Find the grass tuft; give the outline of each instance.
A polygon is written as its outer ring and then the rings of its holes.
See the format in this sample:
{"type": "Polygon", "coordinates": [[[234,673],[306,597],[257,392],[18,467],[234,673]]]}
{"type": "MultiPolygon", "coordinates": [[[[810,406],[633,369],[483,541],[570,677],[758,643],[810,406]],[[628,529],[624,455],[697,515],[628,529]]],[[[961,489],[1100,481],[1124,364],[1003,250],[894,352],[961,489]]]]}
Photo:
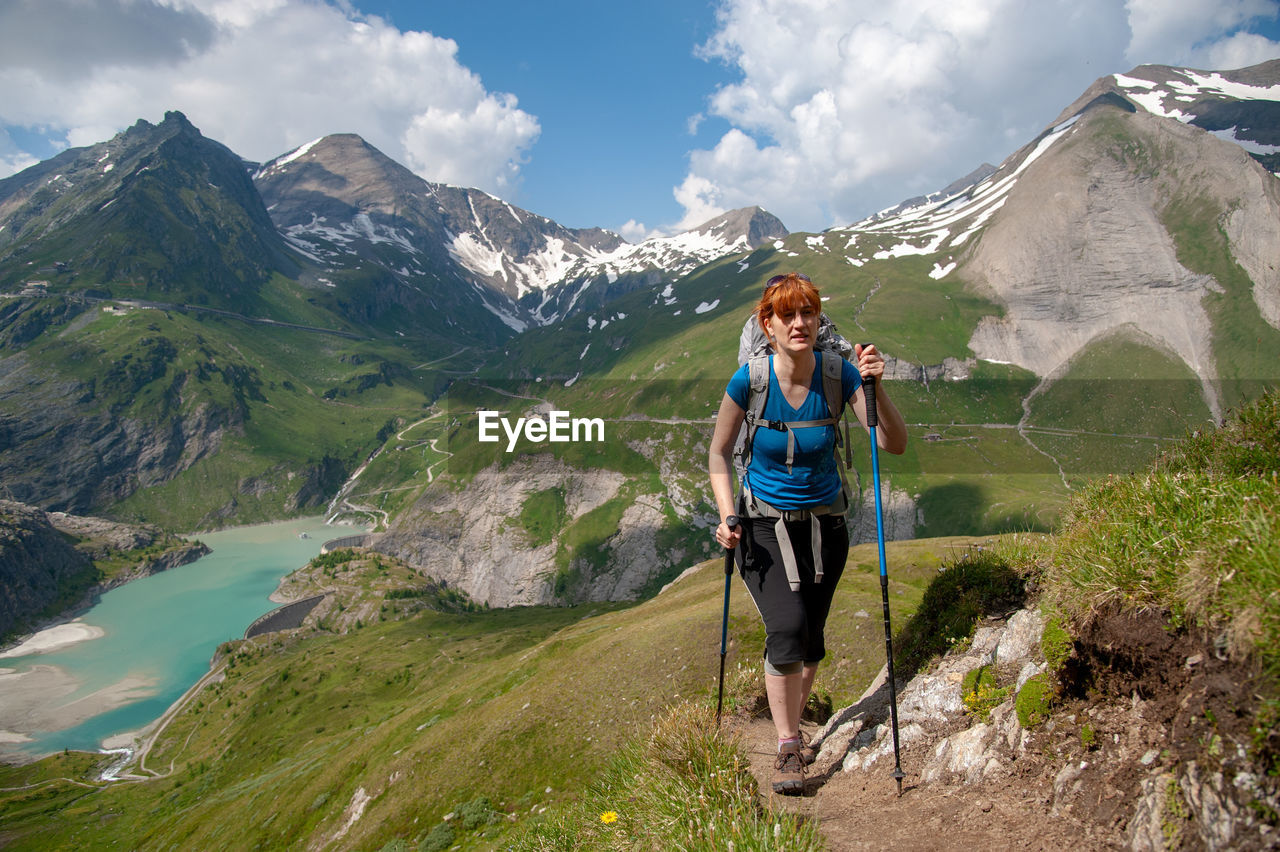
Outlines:
{"type": "Polygon", "coordinates": [[[686,703],[674,706],[656,722],[647,740],[622,749],[602,778],[579,801],[555,810],[514,837],[512,849],[532,851],[653,849],[712,850],[816,850],[822,848],[816,825],[790,814],[765,810],[759,803],[759,790],[739,743],[714,727],[714,714],[700,704],[686,703]]]}
{"type": "Polygon", "coordinates": [[[1168,611],[1175,626],[1196,626],[1224,635],[1235,658],[1256,656],[1272,680],[1280,679],[1280,568],[1280,397],[1271,393],[1243,410],[1229,423],[1211,433],[1194,435],[1165,454],[1146,473],[1100,480],[1073,498],[1064,514],[1064,525],[1052,542],[1045,584],[1050,604],[1080,623],[1107,607],[1168,611]]]}

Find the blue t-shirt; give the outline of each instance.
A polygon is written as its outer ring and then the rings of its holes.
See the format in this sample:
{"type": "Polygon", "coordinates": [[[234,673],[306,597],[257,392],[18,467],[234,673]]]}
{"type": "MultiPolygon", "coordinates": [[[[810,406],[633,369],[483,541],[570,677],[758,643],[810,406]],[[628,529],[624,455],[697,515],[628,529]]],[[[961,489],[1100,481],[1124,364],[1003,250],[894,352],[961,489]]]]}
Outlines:
{"type": "MultiPolygon", "coordinates": [[[[792,471],[788,472],[786,464],[788,433],[765,428],[756,429],[753,440],[751,461],[746,472],[746,488],[761,499],[778,509],[791,510],[829,504],[837,499],[842,485],[833,452],[836,434],[834,425],[794,428],[795,446],[792,471]]],[[[782,393],[773,370],[773,356],[769,355],[769,388],[762,416],[770,421],[803,421],[827,419],[830,415],[822,387],[821,357],[837,357],[817,350],[808,395],[799,409],[793,408],[782,393]]],[[[735,403],[747,411],[750,384],[749,365],[743,364],[729,381],[726,392],[735,403]]],[[[842,358],[842,395],[847,401],[861,384],[861,377],[856,367],[842,358]]]]}

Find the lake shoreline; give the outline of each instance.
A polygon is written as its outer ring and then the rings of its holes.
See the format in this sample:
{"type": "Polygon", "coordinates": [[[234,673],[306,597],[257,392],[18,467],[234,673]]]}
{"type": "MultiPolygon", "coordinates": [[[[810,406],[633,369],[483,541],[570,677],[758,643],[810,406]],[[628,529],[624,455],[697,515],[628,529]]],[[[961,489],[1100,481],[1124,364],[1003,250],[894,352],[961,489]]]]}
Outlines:
{"type": "MultiPolygon", "coordinates": [[[[16,639],[0,656],[0,763],[25,764],[64,750],[91,752],[123,747],[134,750],[190,698],[190,692],[203,686],[217,666],[217,646],[201,663],[201,673],[182,688],[162,713],[99,737],[97,748],[87,746],[74,729],[104,714],[155,696],[173,695],[174,682],[163,674],[148,675],[126,670],[105,682],[84,682],[79,674],[61,669],[56,658],[59,652],[104,639],[110,631],[84,620],[97,602],[88,607],[78,607],[16,639]],[[55,743],[61,732],[71,732],[71,745],[55,743]],[[21,670],[4,664],[21,659],[27,665],[21,670]],[[45,740],[55,740],[45,749],[35,743],[45,740]],[[50,660],[35,662],[46,653],[50,660]]],[[[286,546],[295,538],[306,539],[317,548],[337,536],[326,533],[359,528],[325,524],[322,516],[239,526],[221,532],[237,536],[235,547],[256,551],[271,546],[286,546]]],[[[267,613],[278,607],[278,588],[285,578],[306,564],[312,556],[280,556],[288,561],[288,568],[273,577],[271,590],[258,599],[271,605],[267,613]]],[[[230,640],[238,639],[260,614],[247,618],[226,637],[230,640]]],[[[195,668],[192,660],[188,659],[177,672],[195,668]]],[[[223,569],[219,567],[204,577],[219,577],[223,569]]],[[[110,591],[134,585],[132,579],[110,591]]],[[[259,568],[256,583],[261,588],[263,578],[259,568]]],[[[144,610],[138,618],[145,624],[148,616],[144,610]]],[[[135,579],[160,578],[161,573],[135,579]]],[[[215,541],[215,552],[225,546],[215,541]]],[[[156,624],[153,629],[163,631],[167,628],[156,624]]]]}

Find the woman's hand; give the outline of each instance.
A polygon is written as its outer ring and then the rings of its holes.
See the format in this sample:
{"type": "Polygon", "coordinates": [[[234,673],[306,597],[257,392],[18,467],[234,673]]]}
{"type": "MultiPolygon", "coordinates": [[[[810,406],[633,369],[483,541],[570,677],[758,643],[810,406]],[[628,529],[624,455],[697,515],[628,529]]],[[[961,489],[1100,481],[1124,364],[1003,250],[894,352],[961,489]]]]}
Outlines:
{"type": "Polygon", "coordinates": [[[731,530],[728,526],[726,522],[722,520],[716,529],[715,536],[717,543],[722,547],[726,549],[731,549],[736,547],[741,538],[742,529],[741,522],[731,530]]]}
{"type": "MultiPolygon", "coordinates": [[[[891,400],[882,381],[886,365],[883,357],[873,344],[854,344],[854,353],[857,367],[864,380],[876,379],[877,416],[878,420],[877,441],[879,447],[893,454],[902,454],[906,449],[908,437],[907,428],[902,416],[891,400]]],[[[864,390],[860,388],[849,401],[863,427],[867,427],[867,420],[864,390]]]]}
{"type": "Polygon", "coordinates": [[[885,365],[884,359],[873,344],[854,344],[854,352],[856,364],[863,379],[881,379],[884,373],[885,365]]]}

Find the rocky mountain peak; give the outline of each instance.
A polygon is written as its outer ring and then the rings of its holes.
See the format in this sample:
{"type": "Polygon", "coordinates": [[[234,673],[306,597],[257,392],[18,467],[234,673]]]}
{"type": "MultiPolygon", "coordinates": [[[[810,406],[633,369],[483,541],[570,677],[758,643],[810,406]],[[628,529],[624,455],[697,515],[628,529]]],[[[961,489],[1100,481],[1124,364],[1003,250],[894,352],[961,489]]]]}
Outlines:
{"type": "Polygon", "coordinates": [[[692,229],[691,233],[713,236],[729,246],[744,240],[746,249],[754,248],[765,242],[786,237],[789,233],[784,224],[776,217],[757,205],[733,210],[711,219],[692,229]]]}

